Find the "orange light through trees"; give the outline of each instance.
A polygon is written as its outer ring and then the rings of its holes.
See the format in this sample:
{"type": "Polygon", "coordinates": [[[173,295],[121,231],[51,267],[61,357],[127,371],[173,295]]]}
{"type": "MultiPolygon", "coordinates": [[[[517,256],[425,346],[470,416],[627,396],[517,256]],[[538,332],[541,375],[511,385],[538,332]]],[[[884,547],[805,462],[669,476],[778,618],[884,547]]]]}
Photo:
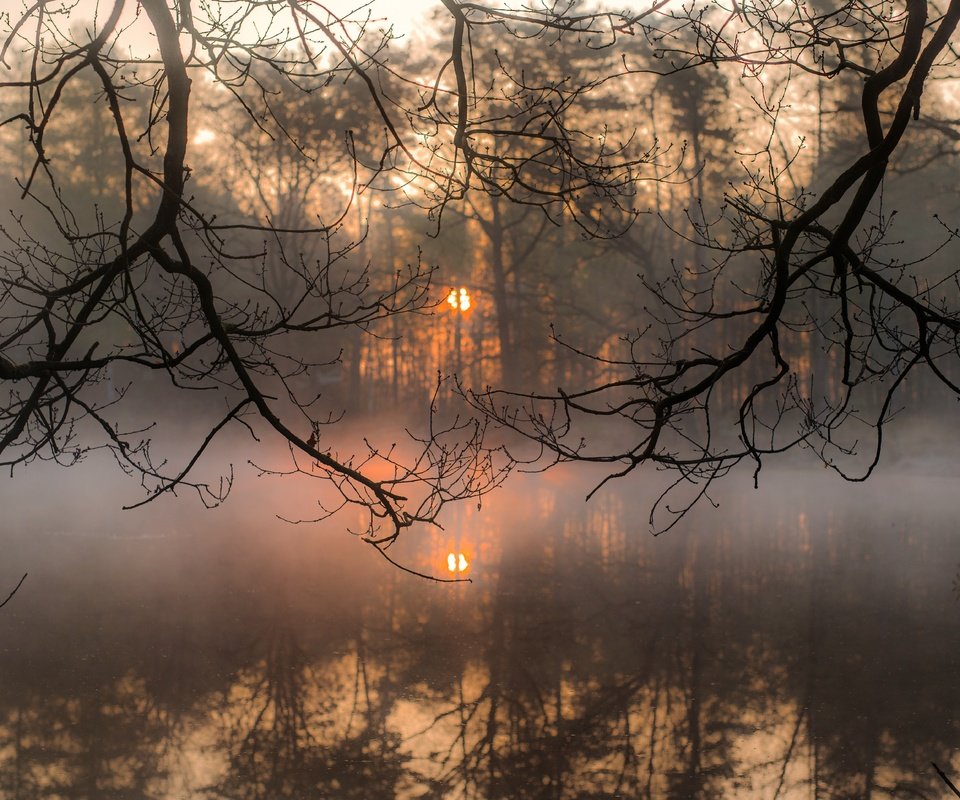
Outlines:
{"type": "Polygon", "coordinates": [[[455,289],[451,289],[447,297],[447,302],[454,311],[467,312],[471,307],[471,299],[469,294],[466,289],[461,287],[459,290],[455,289]]]}
{"type": "Polygon", "coordinates": [[[456,553],[450,552],[447,557],[447,563],[448,571],[452,573],[464,573],[469,567],[469,563],[463,553],[456,553]]]}

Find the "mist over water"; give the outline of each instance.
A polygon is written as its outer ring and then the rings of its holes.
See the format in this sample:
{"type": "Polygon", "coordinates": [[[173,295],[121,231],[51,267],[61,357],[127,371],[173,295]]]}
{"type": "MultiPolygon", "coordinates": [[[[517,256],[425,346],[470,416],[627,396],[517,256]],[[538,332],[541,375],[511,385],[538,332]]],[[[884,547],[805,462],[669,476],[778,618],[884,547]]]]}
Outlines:
{"type": "Polygon", "coordinates": [[[0,612],[0,800],[599,800],[834,800],[943,797],[933,761],[960,782],[960,463],[954,454],[960,425],[958,120],[955,51],[930,50],[950,14],[917,21],[926,4],[846,4],[812,13],[805,5],[629,4],[630,18],[605,12],[581,29],[594,4],[443,4],[413,23],[420,2],[357,4],[336,24],[298,16],[310,3],[177,4],[143,0],[85,19],[87,4],[38,4],[0,15],[0,177],[7,181],[0,264],[0,453],[15,469],[0,480],[0,604],[25,572],[29,576],[0,612]],[[522,459],[552,452],[642,466],[585,498],[609,474],[581,466],[513,476],[489,495],[473,488],[497,471],[469,470],[505,440],[522,459]],[[699,478],[741,459],[688,514],[681,512],[701,487],[687,481],[659,505],[660,492],[682,474],[699,478]],[[401,533],[385,555],[361,540],[372,518],[401,533]],[[913,37],[937,69],[914,86],[913,37]],[[425,496],[440,525],[401,525],[425,496]],[[474,412],[488,438],[451,446],[474,412]],[[831,467],[859,477],[871,471],[883,427],[883,455],[870,481],[845,483],[831,467]],[[359,503],[320,521],[338,488],[359,503]],[[143,508],[131,506],[183,475],[185,481],[143,508]],[[81,460],[66,470],[38,459],[81,460]],[[765,454],[755,488],[752,456],[765,454]]]}
{"type": "Polygon", "coordinates": [[[243,470],[226,506],[206,512],[184,497],[123,514],[104,499],[116,473],[32,470],[4,483],[1,580],[6,587],[29,570],[27,582],[0,615],[0,792],[8,797],[415,797],[476,798],[685,797],[939,796],[930,762],[957,768],[960,644],[954,478],[892,467],[864,485],[843,484],[822,470],[764,470],[760,492],[736,475],[714,493],[719,509],[701,504],[670,533],[654,539],[645,520],[652,497],[642,476],[619,482],[585,505],[586,477],[581,469],[521,477],[476,506],[451,506],[442,530],[412,529],[389,551],[396,561],[447,578],[451,564],[472,582],[441,585],[403,574],[346,531],[349,514],[321,524],[290,526],[273,515],[304,500],[295,482],[256,479],[243,470]]]}

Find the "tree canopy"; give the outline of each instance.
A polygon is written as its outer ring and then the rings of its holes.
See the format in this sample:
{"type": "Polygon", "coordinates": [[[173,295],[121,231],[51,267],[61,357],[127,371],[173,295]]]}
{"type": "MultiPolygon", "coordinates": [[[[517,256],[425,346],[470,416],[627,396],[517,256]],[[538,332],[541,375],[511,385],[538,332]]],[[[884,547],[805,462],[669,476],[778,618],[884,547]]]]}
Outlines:
{"type": "Polygon", "coordinates": [[[956,200],[949,195],[957,141],[955,32],[960,1],[840,4],[636,3],[617,13],[584,3],[489,4],[444,0],[421,30],[402,37],[369,6],[348,12],[310,0],[94,0],[59,6],[26,4],[1,16],[0,83],[6,170],[19,190],[4,220],[0,293],[0,463],[11,469],[39,458],[74,464],[94,450],[106,450],[146,488],[145,501],[184,487],[217,504],[231,483],[195,477],[204,453],[230,427],[272,437],[288,449],[288,467],[262,469],[321,477],[334,491],[321,513],[356,504],[367,513],[360,531],[383,552],[405,527],[434,522],[446,502],[478,497],[498,485],[518,462],[600,461],[617,477],[648,464],[673,471],[685,498],[655,524],[667,528],[732,467],[802,447],[847,479],[863,480],[879,462],[885,424],[901,404],[960,394],[956,200]],[[381,411],[416,399],[425,411],[409,442],[340,453],[324,433],[345,408],[381,411]],[[197,422],[191,451],[170,462],[161,454],[164,424],[182,427],[184,415],[197,422]],[[446,292],[468,280],[489,302],[448,310],[446,292]],[[449,383],[475,416],[456,410],[449,383]],[[451,313],[455,325],[437,328],[438,315],[451,313]]]}

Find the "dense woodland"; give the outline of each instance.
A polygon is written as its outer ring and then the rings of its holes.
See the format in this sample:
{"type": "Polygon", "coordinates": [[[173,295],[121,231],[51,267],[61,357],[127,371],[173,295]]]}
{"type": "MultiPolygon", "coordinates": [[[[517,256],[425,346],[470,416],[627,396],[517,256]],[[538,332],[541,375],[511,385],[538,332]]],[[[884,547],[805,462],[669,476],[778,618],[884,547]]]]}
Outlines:
{"type": "Polygon", "coordinates": [[[16,797],[459,797],[470,798],[729,797],[753,788],[761,797],[938,797],[944,784],[926,767],[933,759],[956,771],[956,606],[943,582],[955,514],[938,515],[954,465],[913,460],[870,501],[827,502],[825,478],[870,478],[903,407],[937,426],[905,428],[919,448],[949,439],[960,392],[959,194],[960,88],[955,45],[960,2],[650,3],[612,12],[586,3],[510,5],[441,0],[433,17],[401,36],[368,6],[342,14],[310,0],[92,2],[0,8],[0,181],[6,181],[0,232],[0,467],[17,478],[49,461],[70,469],[81,491],[45,477],[42,502],[15,500],[28,523],[3,542],[8,563],[43,565],[0,615],[0,794],[16,797]],[[352,558],[311,526],[257,527],[241,512],[207,537],[141,530],[121,542],[82,534],[84,501],[138,505],[186,494],[220,507],[234,481],[234,466],[267,480],[239,500],[286,521],[336,519],[391,561],[352,558]],[[711,519],[708,536],[645,537],[712,508],[700,500],[737,466],[771,491],[711,519]],[[444,579],[445,558],[468,552],[474,584],[441,586],[402,573],[444,579]],[[593,461],[585,476],[555,469],[513,492],[510,472],[593,461]],[[792,452],[819,475],[759,472],[792,452]],[[132,478],[133,501],[98,471],[106,463],[132,478]],[[478,508],[497,488],[509,510],[497,523],[478,508]],[[29,528],[51,508],[70,522],[63,536],[52,523],[29,528]],[[613,475],[623,490],[582,497],[613,475]]]}
{"type": "Polygon", "coordinates": [[[207,505],[221,502],[229,487],[204,452],[227,429],[273,436],[292,453],[287,471],[314,473],[332,482],[338,506],[367,507],[370,541],[387,543],[412,524],[436,522],[444,503],[489,492],[520,461],[596,461],[621,477],[647,464],[673,471],[695,496],[734,467],[800,449],[850,480],[868,477],[881,456],[883,428],[902,407],[946,407],[957,399],[956,100],[951,39],[960,9],[913,1],[905,9],[855,2],[830,10],[789,3],[773,8],[651,7],[616,14],[577,6],[516,10],[445,1],[430,21],[403,37],[367,11],[345,16],[311,5],[221,3],[206,10],[149,0],[132,9],[117,0],[86,29],[79,8],[8,16],[1,95],[5,167],[21,192],[6,218],[0,374],[7,388],[0,447],[9,468],[46,458],[70,465],[103,448],[155,498],[177,488],[194,489],[207,505]],[[340,452],[331,442],[330,423],[396,413],[416,429],[411,454],[369,443],[340,452]],[[165,420],[190,431],[194,454],[160,452],[165,420]]]}
{"type": "MultiPolygon", "coordinates": [[[[781,190],[796,199],[816,189],[860,153],[857,75],[825,82],[792,75],[782,81],[790,96],[781,108],[772,140],[752,84],[734,69],[688,70],[663,76],[644,73],[662,66],[641,50],[630,54],[636,75],[618,79],[616,97],[604,94],[579,108],[571,124],[656,149],[632,188],[637,217],[606,208],[605,229],[586,231],[568,218],[495,195],[470,196],[427,214],[414,175],[358,186],[357,170],[376,163],[379,118],[358,78],[348,75],[299,92],[268,68],[243,95],[252,110],[269,106],[270,124],[258,129],[221,86],[202,80],[193,87],[190,202],[238,225],[268,222],[281,230],[268,236],[261,231],[231,232],[230,247],[263,256],[242,261],[238,279],[266,289],[281,302],[295,301],[304,279],[291,265],[337,260],[330,279],[369,282],[372,297],[385,295],[414,270],[431,278],[406,312],[324,332],[293,347],[294,354],[316,363],[304,377],[322,391],[330,407],[376,412],[430,398],[437,374],[460,374],[465,387],[481,390],[490,385],[531,390],[588,384],[602,375],[620,376],[619,365],[603,362],[628,358],[638,333],[666,315],[649,289],[680,275],[688,292],[715,289],[717,305],[744,303],[741,281],[750,280],[748,264],[714,287],[708,269],[722,259],[733,233],[707,228],[768,157],[782,162],[781,190]],[[473,305],[460,315],[446,301],[449,288],[467,287],[473,305]],[[284,230],[304,230],[335,222],[307,237],[284,230]],[[459,371],[454,340],[460,327],[459,371]]],[[[950,124],[958,109],[951,82],[932,85],[924,97],[924,113],[887,180],[870,225],[902,262],[935,254],[922,265],[924,287],[952,274],[953,251],[938,253],[959,214],[954,186],[957,152],[950,124]]],[[[81,215],[122,216],[122,166],[110,145],[112,121],[102,88],[92,82],[70,97],[49,144],[65,201],[81,215]]],[[[539,46],[518,39],[486,44],[481,37],[476,46],[491,63],[479,64],[491,83],[504,80],[505,65],[579,87],[613,70],[611,56],[582,57],[580,42],[539,46]]],[[[810,321],[799,317],[784,341],[801,393],[835,394],[837,348],[824,348],[810,321]]],[[[390,65],[400,71],[430,73],[442,55],[443,32],[418,33],[390,43],[390,65]]],[[[31,145],[7,125],[8,174],[25,174],[32,162],[31,145]]],[[[748,368],[733,376],[719,395],[734,404],[757,378],[748,368]]],[[[156,335],[172,353],[189,336],[172,317],[156,335]]],[[[740,319],[713,324],[708,336],[738,339],[740,319]]],[[[118,343],[135,335],[117,314],[107,327],[118,343]]],[[[32,204],[25,225],[52,224],[32,204]]],[[[394,100],[416,108],[418,86],[394,100]]],[[[698,331],[691,330],[681,347],[696,352],[698,331]]],[[[130,110],[146,114],[149,101],[140,97],[130,110]]]]}

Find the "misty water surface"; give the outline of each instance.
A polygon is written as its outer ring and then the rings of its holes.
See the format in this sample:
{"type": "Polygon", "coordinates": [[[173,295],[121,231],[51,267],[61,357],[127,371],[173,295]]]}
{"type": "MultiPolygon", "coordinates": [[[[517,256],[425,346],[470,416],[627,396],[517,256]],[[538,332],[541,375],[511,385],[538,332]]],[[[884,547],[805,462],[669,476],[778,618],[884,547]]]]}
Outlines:
{"type": "Polygon", "coordinates": [[[960,612],[955,583],[959,555],[956,479],[916,465],[890,470],[866,485],[842,485],[822,471],[765,473],[760,493],[735,478],[719,492],[720,509],[702,507],[663,538],[649,536],[643,481],[623,482],[585,506],[581,472],[522,478],[477,507],[463,506],[450,513],[446,531],[412,530],[392,552],[403,563],[446,577],[448,556],[462,554],[471,583],[437,585],[401,573],[343,531],[346,521],[291,527],[271,515],[294,501],[292,485],[242,479],[226,507],[205,513],[186,497],[125,514],[103,499],[113,479],[92,473],[34,472],[4,482],[1,582],[7,588],[26,570],[30,578],[0,616],[0,796],[14,798],[681,798],[942,797],[931,760],[952,771],[960,767],[960,612]]]}

